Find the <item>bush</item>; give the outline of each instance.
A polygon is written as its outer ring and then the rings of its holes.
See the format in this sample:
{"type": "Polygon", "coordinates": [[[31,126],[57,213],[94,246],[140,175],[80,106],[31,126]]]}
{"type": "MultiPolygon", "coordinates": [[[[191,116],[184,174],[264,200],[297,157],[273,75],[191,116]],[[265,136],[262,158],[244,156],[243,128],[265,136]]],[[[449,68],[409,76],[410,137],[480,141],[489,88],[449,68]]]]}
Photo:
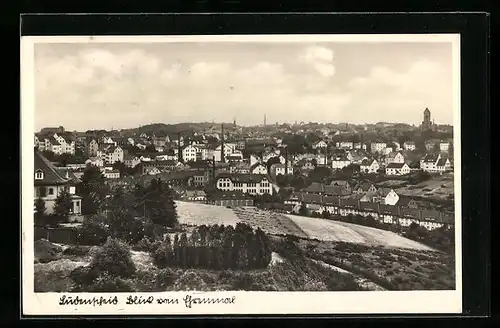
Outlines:
{"type": "Polygon", "coordinates": [[[94,280],[92,284],[88,285],[84,290],[86,292],[135,292],[132,282],[126,280],[119,277],[113,276],[105,272],[103,272],[94,280]]]}
{"type": "Polygon", "coordinates": [[[80,256],[84,256],[88,255],[90,251],[90,247],[86,246],[70,246],[61,253],[65,255],[80,256]]]}
{"type": "Polygon", "coordinates": [[[158,271],[155,276],[155,288],[160,291],[165,291],[170,287],[173,285],[177,278],[178,277],[175,271],[169,268],[165,268],[158,271]]]}
{"type": "Polygon", "coordinates": [[[103,222],[101,222],[97,219],[92,218],[84,221],[82,225],[78,230],[77,239],[77,243],[81,245],[101,245],[105,243],[109,235],[109,231],[105,226],[103,222]]]}
{"type": "Polygon", "coordinates": [[[62,247],[55,244],[45,239],[41,239],[34,242],[34,254],[35,262],[46,263],[57,260],[59,258],[59,254],[63,251],[62,247]]]}
{"type": "Polygon", "coordinates": [[[189,291],[193,290],[198,291],[202,291],[206,290],[207,286],[205,282],[195,271],[188,270],[178,278],[175,282],[173,286],[173,291],[189,291]]]}
{"type": "Polygon", "coordinates": [[[246,291],[253,290],[254,284],[253,277],[248,273],[243,273],[236,276],[232,286],[234,290],[244,290],[246,291]]]}
{"type": "Polygon", "coordinates": [[[156,249],[153,249],[153,243],[150,238],[149,238],[145,236],[143,238],[132,247],[132,249],[136,251],[151,252],[153,253],[156,249]]]}
{"type": "Polygon", "coordinates": [[[134,262],[132,261],[130,252],[127,246],[115,239],[108,238],[106,244],[99,250],[95,254],[90,265],[92,269],[100,273],[107,273],[111,276],[129,278],[135,273],[136,269],[134,262]]]}

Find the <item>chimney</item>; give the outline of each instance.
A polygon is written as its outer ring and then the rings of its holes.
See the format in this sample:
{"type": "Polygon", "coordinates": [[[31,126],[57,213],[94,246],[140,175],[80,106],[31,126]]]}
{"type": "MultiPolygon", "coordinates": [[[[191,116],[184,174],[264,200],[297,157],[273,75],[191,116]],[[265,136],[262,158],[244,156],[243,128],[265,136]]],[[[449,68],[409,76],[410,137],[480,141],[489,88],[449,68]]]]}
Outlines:
{"type": "Polygon", "coordinates": [[[182,164],[183,160],[182,153],[182,149],[180,141],[181,137],[181,133],[178,133],[178,162],[181,162],[182,164]]]}
{"type": "Polygon", "coordinates": [[[215,156],[213,156],[212,159],[212,180],[213,180],[212,182],[215,187],[216,180],[215,182],[216,175],[215,158],[215,156]]]}
{"type": "Polygon", "coordinates": [[[221,128],[221,162],[223,163],[225,162],[224,149],[224,127],[222,123],[221,128]]]}
{"type": "Polygon", "coordinates": [[[285,178],[288,174],[288,149],[289,148],[285,147],[285,178]]]}

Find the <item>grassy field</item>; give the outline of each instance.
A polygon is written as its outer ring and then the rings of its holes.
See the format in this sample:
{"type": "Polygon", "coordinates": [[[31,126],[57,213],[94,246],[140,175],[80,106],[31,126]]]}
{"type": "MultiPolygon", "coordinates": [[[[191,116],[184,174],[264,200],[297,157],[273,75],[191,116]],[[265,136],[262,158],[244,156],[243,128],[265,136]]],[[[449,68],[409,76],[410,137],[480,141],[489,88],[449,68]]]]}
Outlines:
{"type": "Polygon", "coordinates": [[[302,238],[308,238],[326,241],[331,241],[357,243],[375,246],[379,245],[396,248],[406,248],[424,250],[429,250],[431,248],[388,231],[352,224],[343,222],[290,215],[286,215],[250,207],[242,207],[231,209],[223,207],[184,202],[178,201],[177,205],[180,223],[191,225],[210,225],[215,224],[234,225],[238,222],[243,222],[254,228],[260,227],[265,232],[272,235],[293,235],[302,238]]]}
{"type": "Polygon", "coordinates": [[[382,246],[394,248],[405,248],[421,250],[431,250],[429,247],[396,234],[392,232],[338,221],[304,217],[293,215],[286,215],[295,223],[312,239],[316,239],[324,241],[346,242],[351,243],[363,244],[371,246],[382,246]]]}
{"type": "Polygon", "coordinates": [[[443,199],[447,199],[450,195],[454,195],[454,180],[453,175],[448,173],[441,176],[436,176],[429,180],[420,183],[416,185],[409,185],[404,187],[396,188],[395,190],[398,194],[417,197],[422,197],[443,199]]]}
{"type": "Polygon", "coordinates": [[[211,225],[218,224],[235,226],[240,220],[233,210],[225,207],[193,203],[188,202],[176,201],[178,217],[179,217],[179,223],[189,225],[211,225]]]}

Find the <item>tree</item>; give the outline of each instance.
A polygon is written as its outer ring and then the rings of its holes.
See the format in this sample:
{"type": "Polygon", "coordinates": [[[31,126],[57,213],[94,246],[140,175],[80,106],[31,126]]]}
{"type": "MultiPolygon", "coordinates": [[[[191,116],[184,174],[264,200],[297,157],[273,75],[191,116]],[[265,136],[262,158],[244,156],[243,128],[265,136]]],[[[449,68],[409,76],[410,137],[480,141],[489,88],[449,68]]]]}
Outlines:
{"type": "Polygon", "coordinates": [[[68,191],[64,189],[57,197],[55,201],[54,208],[54,214],[64,220],[66,220],[71,212],[72,210],[73,205],[72,203],[71,196],[68,191]]]}
{"type": "Polygon", "coordinates": [[[149,187],[145,190],[146,194],[142,198],[141,202],[146,206],[146,213],[154,224],[170,227],[175,226],[178,222],[177,213],[173,190],[158,179],[153,179],[149,187]]]}
{"type": "Polygon", "coordinates": [[[102,203],[107,193],[106,188],[104,184],[104,177],[102,173],[99,168],[91,165],[84,169],[84,173],[82,177],[82,182],[77,186],[78,194],[82,196],[82,214],[87,215],[96,214],[101,209],[102,203]]]}
{"type": "Polygon", "coordinates": [[[35,205],[34,203],[35,209],[34,219],[36,225],[45,225],[46,214],[46,210],[45,201],[40,197],[35,200],[35,205]]]}
{"type": "Polygon", "coordinates": [[[155,153],[157,152],[155,146],[152,144],[150,144],[146,146],[145,151],[149,153],[155,153]]]}
{"type": "Polygon", "coordinates": [[[308,210],[305,204],[303,204],[300,206],[299,213],[297,213],[301,216],[308,216],[308,210]]]}

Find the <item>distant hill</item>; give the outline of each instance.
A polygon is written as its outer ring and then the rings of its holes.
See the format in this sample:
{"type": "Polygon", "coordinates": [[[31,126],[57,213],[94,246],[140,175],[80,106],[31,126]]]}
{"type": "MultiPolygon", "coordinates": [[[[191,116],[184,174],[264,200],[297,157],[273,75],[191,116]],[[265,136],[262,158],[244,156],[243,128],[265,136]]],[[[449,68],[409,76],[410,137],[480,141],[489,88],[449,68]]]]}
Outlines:
{"type": "Polygon", "coordinates": [[[202,123],[181,123],[173,124],[155,123],[141,126],[137,128],[126,129],[122,129],[121,132],[124,135],[138,135],[144,133],[149,135],[154,133],[156,135],[167,135],[181,133],[207,132],[212,129],[217,131],[220,130],[221,124],[223,124],[228,127],[232,125],[232,123],[219,123],[204,122],[202,123]]]}

